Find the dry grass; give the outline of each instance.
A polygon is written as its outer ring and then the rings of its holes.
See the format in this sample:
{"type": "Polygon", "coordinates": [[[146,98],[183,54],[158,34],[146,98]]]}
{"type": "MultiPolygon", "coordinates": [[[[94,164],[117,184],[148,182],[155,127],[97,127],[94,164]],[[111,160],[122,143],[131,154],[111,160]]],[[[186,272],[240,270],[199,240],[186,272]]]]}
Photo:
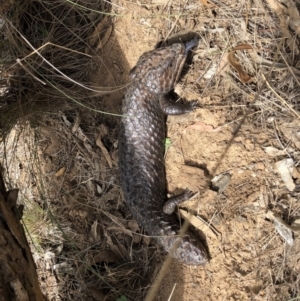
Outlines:
{"type": "MultiPolygon", "coordinates": [[[[99,87],[95,88],[88,84],[88,73],[94,63],[93,58],[96,53],[87,41],[102,18],[105,12],[109,13],[110,6],[104,2],[98,1],[81,1],[76,4],[70,1],[28,1],[15,1],[11,11],[4,16],[4,24],[2,31],[5,44],[5,50],[4,54],[5,60],[2,73],[2,81],[8,83],[9,93],[2,96],[0,111],[2,117],[1,124],[2,131],[8,129],[21,118],[29,119],[34,122],[39,117],[59,109],[64,110],[80,105],[84,107],[89,104],[94,110],[98,109],[91,105],[92,96],[99,92],[106,93],[99,87]]],[[[99,38],[103,32],[98,32],[99,38]]]]}
{"type": "MultiPolygon", "coordinates": [[[[274,172],[273,162],[290,156],[298,168],[299,156],[299,139],[296,134],[299,123],[299,72],[298,67],[299,47],[297,38],[299,17],[297,8],[291,0],[284,6],[272,0],[247,2],[210,1],[206,6],[197,1],[183,3],[175,1],[154,5],[146,3],[142,5],[132,2],[115,2],[111,4],[98,1],[28,1],[17,1],[4,16],[5,23],[1,30],[3,39],[0,50],[2,54],[1,86],[4,90],[0,99],[0,135],[4,166],[9,187],[20,188],[20,200],[26,207],[24,218],[38,267],[42,286],[50,300],[115,300],[121,298],[131,300],[153,300],[160,277],[156,277],[162,262],[159,249],[140,233],[141,229],[132,221],[122,199],[118,180],[117,155],[117,119],[96,113],[106,110],[99,95],[120,87],[90,84],[90,74],[106,63],[102,43],[106,44],[111,33],[110,21],[102,13],[124,13],[124,7],[133,12],[135,22],[127,33],[130,41],[141,39],[148,33],[148,40],[157,40],[158,35],[166,39],[186,30],[200,32],[201,42],[193,57],[193,69],[184,79],[181,95],[203,100],[203,107],[213,112],[219,117],[217,126],[228,131],[226,147],[223,145],[217,163],[208,167],[212,175],[231,168],[235,160],[230,161],[232,143],[237,138],[241,141],[254,137],[261,148],[271,145],[288,153],[264,159],[267,172],[257,178],[246,177],[235,182],[228,192],[228,200],[225,204],[221,196],[216,197],[213,206],[202,207],[205,220],[223,230],[223,236],[217,247],[225,252],[231,248],[232,262],[225,262],[215,274],[229,271],[230,297],[238,296],[239,290],[256,300],[297,300],[300,293],[297,247],[289,248],[284,245],[271,223],[264,217],[267,210],[278,213],[291,224],[300,214],[297,192],[288,192],[274,172]],[[251,187],[259,187],[261,178],[265,185],[263,195],[267,205],[257,211],[247,204],[251,187]],[[245,216],[254,224],[261,224],[263,229],[241,237],[231,224],[245,216]],[[241,44],[251,45],[252,49],[235,51],[235,56],[245,73],[252,79],[244,84],[227,56],[230,50],[241,44]],[[234,239],[256,253],[252,258],[246,251],[227,242],[234,239]],[[153,295],[146,295],[151,283],[153,295]]],[[[116,18],[116,27],[120,31],[128,20],[116,18]]],[[[168,130],[176,136],[177,127],[171,124],[168,130]]],[[[191,292],[176,301],[196,297],[191,292]]],[[[167,261],[162,272],[168,272],[167,261]]],[[[211,275],[208,266],[205,278],[211,275]]],[[[259,160],[258,155],[253,154],[253,160],[259,160]]],[[[206,300],[215,299],[211,293],[206,300]]],[[[295,176],[294,181],[298,185],[300,180],[295,176]]],[[[296,246],[298,237],[294,232],[296,246]]]]}

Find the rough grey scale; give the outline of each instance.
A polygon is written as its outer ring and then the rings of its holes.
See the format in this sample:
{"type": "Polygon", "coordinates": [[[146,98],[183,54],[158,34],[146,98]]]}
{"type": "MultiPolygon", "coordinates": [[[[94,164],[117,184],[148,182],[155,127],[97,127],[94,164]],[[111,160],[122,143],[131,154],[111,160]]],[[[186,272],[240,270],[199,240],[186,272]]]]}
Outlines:
{"type": "MultiPolygon", "coordinates": [[[[186,45],[179,43],[144,53],[140,58],[131,72],[131,83],[124,96],[122,109],[124,116],[121,122],[119,138],[119,163],[122,186],[126,202],[133,216],[137,221],[147,232],[150,236],[155,237],[159,244],[173,257],[183,263],[192,265],[205,264],[208,259],[206,250],[199,240],[189,232],[182,237],[178,236],[180,229],[179,222],[174,214],[167,214],[163,212],[163,207],[166,201],[166,191],[164,157],[165,121],[165,114],[179,115],[192,111],[196,105],[195,101],[186,104],[170,102],[166,95],[169,91],[173,90],[181,72],[186,59],[187,52],[197,43],[190,40],[186,45]]],[[[178,203],[178,196],[173,199],[178,203]]]]}

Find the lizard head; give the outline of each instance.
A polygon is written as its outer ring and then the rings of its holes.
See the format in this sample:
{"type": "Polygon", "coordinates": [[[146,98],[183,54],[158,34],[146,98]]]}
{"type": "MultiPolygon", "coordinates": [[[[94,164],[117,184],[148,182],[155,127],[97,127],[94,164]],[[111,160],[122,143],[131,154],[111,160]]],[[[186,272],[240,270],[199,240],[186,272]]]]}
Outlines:
{"type": "Polygon", "coordinates": [[[197,43],[196,38],[185,44],[179,43],[156,49],[145,53],[141,56],[136,65],[131,72],[131,76],[132,80],[137,82],[148,89],[150,93],[159,94],[165,94],[174,89],[175,85],[178,81],[188,53],[197,43]]]}

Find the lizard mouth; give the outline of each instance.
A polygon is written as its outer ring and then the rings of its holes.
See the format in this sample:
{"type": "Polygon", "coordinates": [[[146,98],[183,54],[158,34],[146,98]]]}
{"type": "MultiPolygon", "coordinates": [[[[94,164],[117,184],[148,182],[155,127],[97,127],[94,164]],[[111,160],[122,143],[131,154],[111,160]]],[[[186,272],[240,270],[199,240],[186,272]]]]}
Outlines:
{"type": "Polygon", "coordinates": [[[195,38],[189,41],[184,44],[184,49],[181,50],[180,59],[177,60],[176,74],[174,77],[174,84],[177,83],[181,73],[188,54],[191,49],[195,47],[198,43],[198,40],[195,36],[195,38]]]}
{"type": "Polygon", "coordinates": [[[194,39],[190,41],[185,44],[185,55],[187,55],[190,50],[198,44],[198,39],[195,37],[194,39]]]}
{"type": "MultiPolygon", "coordinates": [[[[195,47],[198,43],[198,40],[195,36],[195,38],[189,41],[184,44],[174,44],[174,47],[177,47],[177,57],[173,57],[176,65],[173,69],[173,70],[172,74],[167,78],[172,78],[171,82],[172,84],[173,89],[174,87],[174,86],[178,81],[188,54],[191,49],[195,47]]],[[[167,89],[163,89],[167,91],[170,87],[167,89]]]]}

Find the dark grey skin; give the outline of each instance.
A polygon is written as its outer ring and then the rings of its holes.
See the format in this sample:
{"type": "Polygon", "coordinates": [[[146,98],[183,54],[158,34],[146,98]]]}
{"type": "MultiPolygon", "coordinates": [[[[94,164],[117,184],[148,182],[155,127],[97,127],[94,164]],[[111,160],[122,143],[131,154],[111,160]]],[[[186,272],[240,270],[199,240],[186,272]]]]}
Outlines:
{"type": "Polygon", "coordinates": [[[164,144],[166,132],[165,115],[177,115],[191,112],[197,105],[196,101],[184,104],[171,102],[165,95],[173,89],[179,78],[189,50],[197,44],[196,39],[184,44],[179,43],[144,53],[140,58],[131,72],[131,83],[124,96],[122,109],[124,117],[122,117],[119,138],[119,163],[122,187],[126,202],[133,216],[151,237],[155,237],[157,241],[172,257],[185,264],[194,265],[205,264],[208,260],[207,250],[192,233],[188,232],[181,238],[179,234],[180,229],[179,222],[173,212],[176,204],[191,198],[191,193],[187,192],[170,200],[166,203],[166,186],[164,156],[164,144]]]}

